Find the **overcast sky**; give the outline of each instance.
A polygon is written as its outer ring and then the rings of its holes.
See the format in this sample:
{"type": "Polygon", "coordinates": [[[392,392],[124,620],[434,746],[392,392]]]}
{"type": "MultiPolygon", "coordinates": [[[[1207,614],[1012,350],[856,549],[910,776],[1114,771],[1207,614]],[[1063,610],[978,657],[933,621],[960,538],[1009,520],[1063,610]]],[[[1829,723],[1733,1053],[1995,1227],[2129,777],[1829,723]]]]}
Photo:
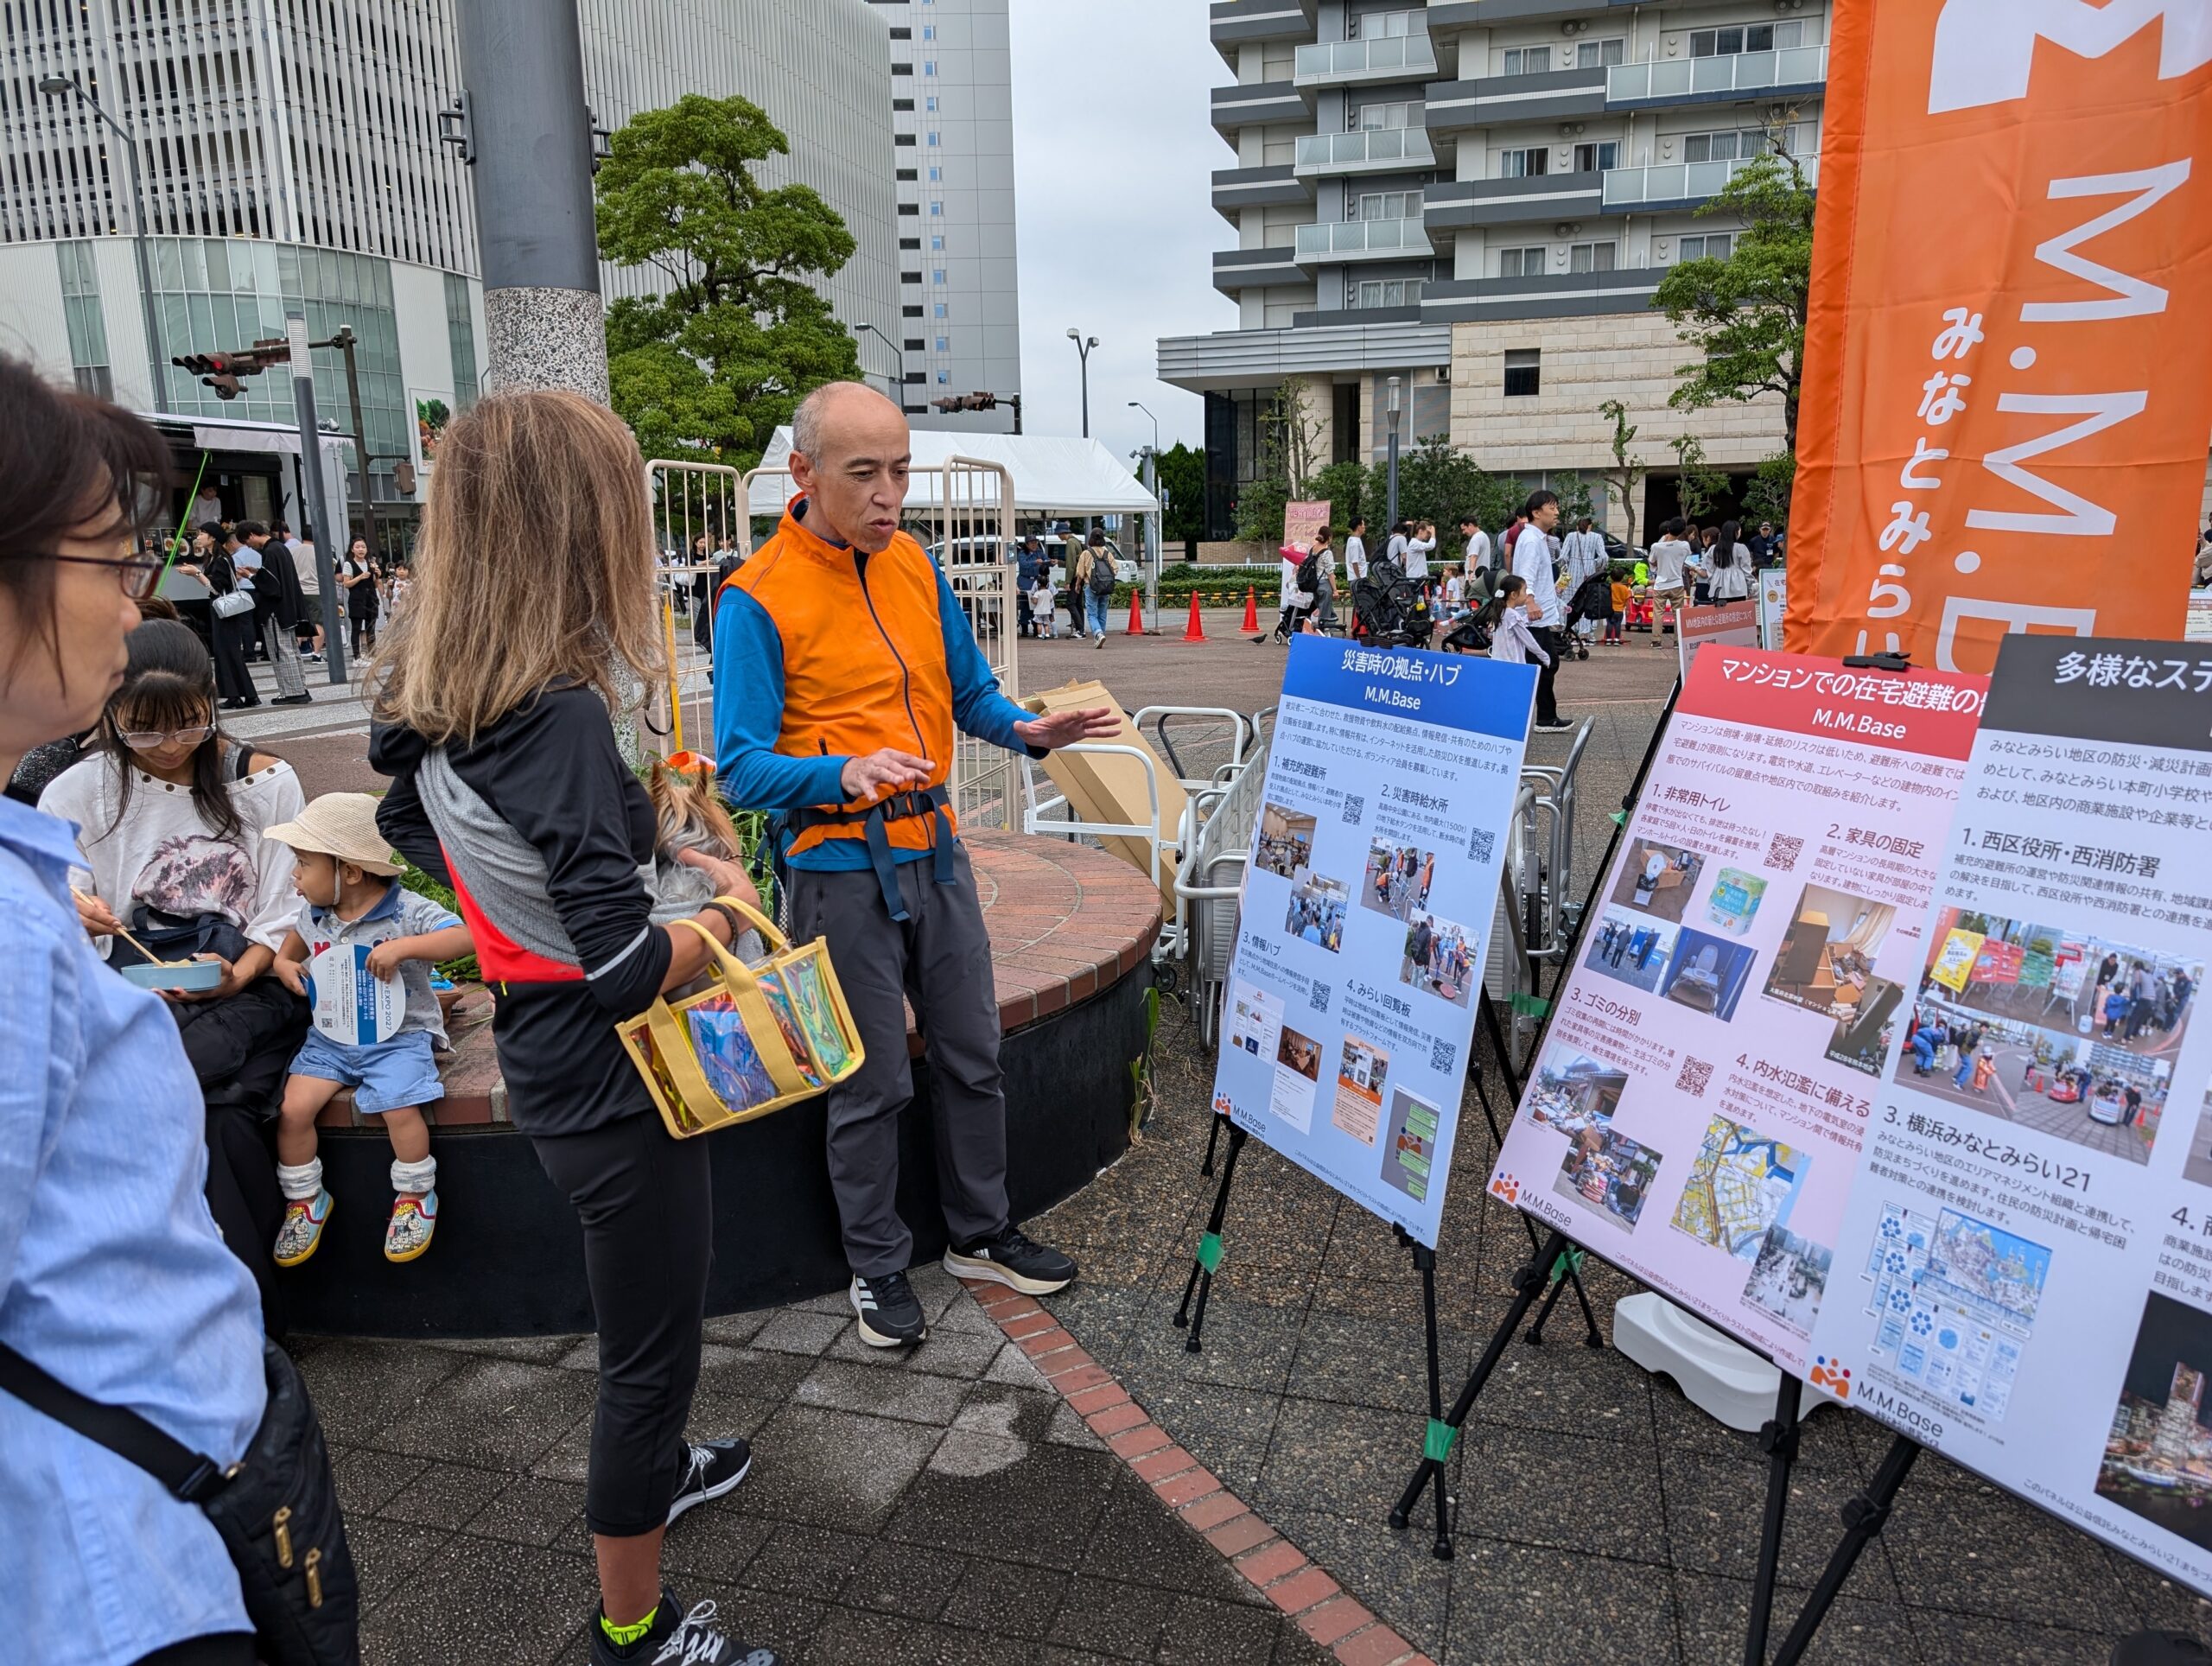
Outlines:
{"type": "Polygon", "coordinates": [[[1233,155],[1209,125],[1209,89],[1232,78],[1209,41],[1207,9],[1195,0],[1010,0],[1025,429],[1069,436],[1081,432],[1079,365],[1070,327],[1100,339],[1090,356],[1091,433],[1122,457],[1153,436],[1150,422],[1126,402],[1141,400],[1159,417],[1160,445],[1203,443],[1201,399],[1156,380],[1156,339],[1234,327],[1236,307],[1210,283],[1212,251],[1233,246],[1235,232],[1209,206],[1211,171],[1232,165],[1233,155]]]}

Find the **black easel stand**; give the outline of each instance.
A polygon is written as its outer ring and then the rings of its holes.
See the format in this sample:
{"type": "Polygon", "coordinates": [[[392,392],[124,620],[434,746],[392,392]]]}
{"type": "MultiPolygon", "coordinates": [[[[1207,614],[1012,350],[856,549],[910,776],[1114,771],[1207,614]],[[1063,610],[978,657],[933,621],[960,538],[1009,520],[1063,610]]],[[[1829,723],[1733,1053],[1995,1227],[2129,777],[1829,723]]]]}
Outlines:
{"type": "MultiPolygon", "coordinates": [[[[1548,1293],[1541,1308],[1525,1340],[1531,1345],[1541,1345],[1543,1327],[1566,1287],[1572,1287],[1586,1324],[1585,1346],[1602,1349],[1605,1345],[1575,1264],[1571,1259],[1548,1293]]],[[[1495,1005],[1486,989],[1481,992],[1480,1003],[1508,1097],[1509,1107],[1517,1107],[1521,1093],[1510,1060],[1508,1042],[1495,1005]]],[[[1476,1071],[1478,1095],[1496,1148],[1502,1150],[1503,1139],[1497,1122],[1492,1113],[1478,1066],[1476,1071]]],[[[1534,1270],[1539,1279],[1549,1278],[1555,1261],[1539,1249],[1534,1270]]],[[[1520,1216],[1534,1248],[1538,1247],[1538,1237],[1533,1220],[1524,1213],[1520,1216]]]]}
{"type": "MultiPolygon", "coordinates": [[[[1214,1276],[1221,1257],[1221,1235],[1237,1160],[1249,1136],[1243,1128],[1230,1122],[1229,1142],[1206,1231],[1201,1239],[1182,1300],[1173,1322],[1176,1328],[1188,1328],[1185,1351],[1196,1353],[1202,1350],[1201,1334],[1214,1276]],[[1192,1312],[1193,1292],[1197,1297],[1195,1313],[1192,1312]]],[[[1217,1115],[1216,1133],[1224,1119],[1217,1115]]]]}
{"type": "MultiPolygon", "coordinates": [[[[1421,1277],[1426,1334],[1429,1428],[1432,1432],[1443,1427],[1442,1415],[1440,1352],[1436,1294],[1434,1250],[1412,1238],[1402,1226],[1393,1226],[1398,1240],[1410,1249],[1414,1267],[1421,1277]]],[[[1450,1560],[1454,1553],[1449,1527],[1450,1516],[1446,1478],[1440,1461],[1433,1470],[1437,1533],[1433,1552],[1439,1560],[1450,1560]]]]}
{"type": "Polygon", "coordinates": [[[1800,1400],[1802,1386],[1799,1379],[1785,1371],[1781,1375],[1774,1415],[1760,1429],[1760,1444],[1769,1459],[1768,1485],[1744,1657],[1747,1666],[1765,1666],[1766,1647],[1787,1504],[1789,1472],[1797,1454],[1800,1400]]]}
{"type": "Polygon", "coordinates": [[[1535,1265],[1523,1269],[1517,1280],[1518,1291],[1446,1418],[1440,1420],[1432,1414],[1424,1446],[1424,1456],[1389,1517],[1392,1528],[1405,1530],[1423,1489],[1434,1481],[1437,1495],[1437,1523],[1433,1553],[1440,1561],[1452,1559],[1453,1548],[1443,1468],[1473,1403],[1504,1353],[1514,1334],[1545,1287],[1545,1269],[1557,1262],[1571,1247],[1564,1234],[1554,1230],[1540,1247],[1535,1265]]]}
{"type": "MultiPolygon", "coordinates": [[[[1860,1555],[1885,1525],[1897,1494],[1922,1448],[1918,1441],[1897,1434],[1866,1491],[1846,1503],[1841,1512],[1845,1532],[1775,1657],[1771,1666],[1797,1666],[1860,1555]]],[[[1786,1487],[1786,1479],[1775,1479],[1787,1466],[1778,1466],[1770,1472],[1767,1530],[1763,1533],[1761,1583],[1755,1590],[1751,1629],[1746,1643],[1746,1666],[1761,1666],[1753,1645],[1764,1646],[1765,1617],[1758,1598],[1763,1590],[1770,1606],[1774,1566],[1778,1560],[1782,1509],[1774,1491],[1786,1487]]],[[[1785,1389],[1794,1386],[1794,1379],[1784,1377],[1785,1389]]]]}
{"type": "Polygon", "coordinates": [[[1216,1173],[1215,1163],[1216,1153],[1222,1124],[1226,1119],[1216,1112],[1209,1134],[1209,1139],[1201,1167],[1201,1178],[1213,1178],[1216,1173]]]}

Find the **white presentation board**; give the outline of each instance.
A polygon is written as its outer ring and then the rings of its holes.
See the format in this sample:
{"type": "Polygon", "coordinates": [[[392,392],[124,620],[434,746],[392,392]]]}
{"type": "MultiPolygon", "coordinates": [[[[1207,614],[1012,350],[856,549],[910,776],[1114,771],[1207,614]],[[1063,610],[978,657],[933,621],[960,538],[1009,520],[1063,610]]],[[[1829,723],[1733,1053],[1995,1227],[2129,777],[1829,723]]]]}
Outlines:
{"type": "Polygon", "coordinates": [[[2212,1027],[2196,1009],[2212,945],[2212,658],[2194,644],[2015,635],[2005,638],[1937,884],[1920,925],[1911,1000],[1901,1014],[1812,1340],[1811,1379],[1910,1436],[2202,1591],[2212,1587],[2212,1120],[2204,1116],[2212,1027]]]}
{"type": "Polygon", "coordinates": [[[1380,651],[1305,634],[1291,643],[1222,1020],[1214,1109],[1334,1188],[1433,1248],[1441,1217],[1484,962],[1499,894],[1503,843],[1516,792],[1535,685],[1535,667],[1407,649],[1380,651]]]}
{"type": "Polygon", "coordinates": [[[1489,1188],[1801,1375],[1879,1077],[1924,956],[1922,923],[1987,679],[1928,671],[1899,675],[1713,639],[1698,652],[1560,992],[1489,1188]]]}

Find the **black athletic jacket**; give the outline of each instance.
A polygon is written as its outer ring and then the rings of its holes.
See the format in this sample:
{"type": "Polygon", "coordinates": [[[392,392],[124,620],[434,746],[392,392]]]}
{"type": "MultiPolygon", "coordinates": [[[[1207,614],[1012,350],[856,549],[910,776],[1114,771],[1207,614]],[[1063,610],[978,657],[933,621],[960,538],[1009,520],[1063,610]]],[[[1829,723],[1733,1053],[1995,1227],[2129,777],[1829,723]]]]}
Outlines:
{"type": "Polygon", "coordinates": [[[514,1122],[534,1135],[582,1132],[653,1109],[650,1096],[616,1036],[616,1022],[646,1010],[658,992],[672,951],[665,932],[650,926],[651,899],[638,869],[652,857],[656,821],[649,798],[617,750],[607,705],[588,687],[550,688],[464,746],[454,741],[446,751],[455,773],[543,856],[547,868],[549,899],[583,964],[571,967],[531,952],[498,932],[454,880],[413,780],[427,745],[414,731],[379,724],[372,735],[370,763],[394,780],[378,812],[378,828],[405,858],[454,887],[495,1005],[493,1033],[514,1122]]]}

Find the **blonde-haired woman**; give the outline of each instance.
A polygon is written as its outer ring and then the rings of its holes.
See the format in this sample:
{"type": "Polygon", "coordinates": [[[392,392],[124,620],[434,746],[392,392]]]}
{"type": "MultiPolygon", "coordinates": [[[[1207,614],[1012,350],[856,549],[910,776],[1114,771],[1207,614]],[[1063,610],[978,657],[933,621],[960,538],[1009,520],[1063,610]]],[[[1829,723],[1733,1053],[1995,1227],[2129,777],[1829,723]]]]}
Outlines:
{"type": "MultiPolygon", "coordinates": [[[[614,1024],[704,969],[706,945],[682,925],[653,926],[645,879],[653,857],[655,812],[616,748],[609,704],[632,677],[650,683],[661,670],[653,546],[641,453],[613,413],[575,394],[542,391],[493,395],[451,423],[442,438],[436,488],[426,503],[410,606],[391,619],[374,666],[372,765],[395,779],[378,819],[395,847],[454,887],[496,1004],[493,1029],[514,1121],[532,1140],[542,1167],[577,1211],[599,1334],[600,1376],[586,1496],[603,1599],[590,1633],[594,1663],[655,1660],[771,1666],[778,1656],[740,1645],[712,1625],[713,1603],[686,1614],[659,1578],[661,1538],[677,1514],[735,1487],[751,1462],[744,1440],[686,1441],[684,1427],[697,1375],[710,1249],[710,1184],[705,1145],[671,1139],[617,1040],[614,1024]],[[508,532],[531,524],[533,557],[517,558],[508,532]]],[[[742,927],[734,911],[710,903],[696,920],[725,944],[742,927]]]]}

